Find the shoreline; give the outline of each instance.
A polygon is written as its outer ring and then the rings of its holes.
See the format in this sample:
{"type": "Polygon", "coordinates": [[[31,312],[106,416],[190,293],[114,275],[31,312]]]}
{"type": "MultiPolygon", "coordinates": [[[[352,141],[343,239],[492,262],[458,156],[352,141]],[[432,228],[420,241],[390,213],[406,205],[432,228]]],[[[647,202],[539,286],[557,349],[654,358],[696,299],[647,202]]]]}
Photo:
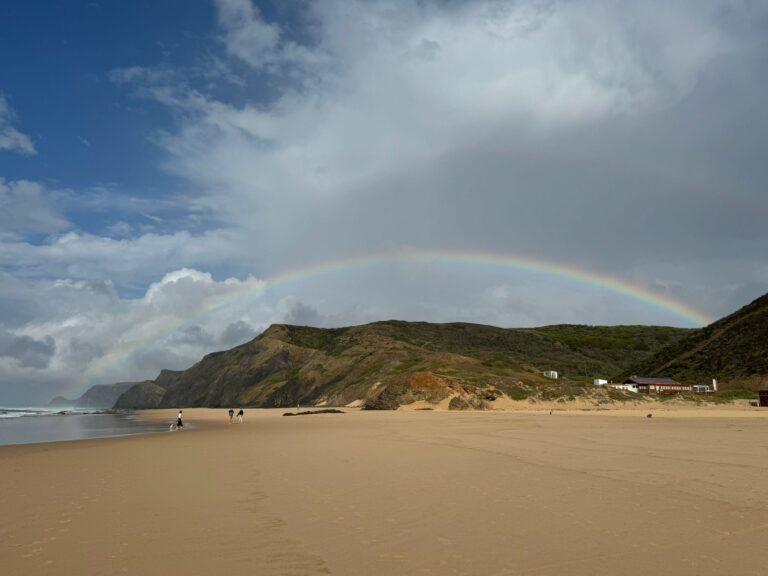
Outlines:
{"type": "Polygon", "coordinates": [[[50,414],[42,414],[4,418],[0,418],[0,446],[51,443],[151,434],[161,431],[159,425],[134,415],[109,412],[91,412],[86,413],[50,414]]]}
{"type": "MultiPolygon", "coordinates": [[[[366,411],[356,407],[340,406],[334,407],[346,413],[362,412],[373,413],[437,413],[491,415],[546,415],[571,416],[641,417],[651,414],[656,417],[673,418],[768,418],[768,408],[753,407],[745,404],[722,404],[692,405],[688,402],[648,400],[641,403],[614,403],[610,405],[596,405],[586,402],[544,402],[510,401],[504,402],[502,407],[485,410],[447,410],[447,400],[440,405],[418,402],[403,406],[393,411],[366,411]]],[[[135,422],[172,424],[176,419],[177,409],[147,409],[143,410],[123,410],[116,412],[99,412],[20,417],[26,420],[53,417],[106,416],[118,416],[135,422]]],[[[188,433],[228,424],[225,408],[184,408],[188,414],[194,414],[192,422],[187,417],[184,432],[188,433]]],[[[20,446],[46,444],[56,444],[138,436],[152,436],[170,432],[166,427],[152,430],[147,429],[131,432],[89,437],[37,440],[21,442],[0,443],[0,449],[5,446],[20,446]]],[[[246,414],[263,414],[293,412],[293,407],[277,408],[246,408],[246,414]]],[[[328,406],[301,407],[310,411],[328,409],[328,406]]],[[[15,422],[17,418],[5,420],[15,422]]]]}

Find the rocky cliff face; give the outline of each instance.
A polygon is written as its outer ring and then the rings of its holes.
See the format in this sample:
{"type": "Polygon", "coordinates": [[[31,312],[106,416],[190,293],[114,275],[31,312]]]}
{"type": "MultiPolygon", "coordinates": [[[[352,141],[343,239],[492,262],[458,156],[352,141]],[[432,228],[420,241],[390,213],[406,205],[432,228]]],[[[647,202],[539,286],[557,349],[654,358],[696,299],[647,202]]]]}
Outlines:
{"type": "Polygon", "coordinates": [[[184,372],[183,370],[173,370],[163,369],[158,376],[153,382],[165,390],[177,382],[184,372]]]}
{"type": "Polygon", "coordinates": [[[454,406],[480,408],[503,394],[519,399],[529,397],[551,398],[581,394],[589,378],[584,373],[606,375],[621,369],[616,358],[645,356],[649,349],[687,334],[686,330],[654,327],[606,327],[562,326],[539,329],[516,330],[469,324],[437,324],[392,321],[345,328],[323,329],[276,324],[252,341],[232,349],[208,355],[185,372],[163,371],[150,387],[145,383],[120,399],[119,407],[144,407],[160,398],[159,407],[207,406],[212,407],[247,406],[271,407],[304,405],[361,405],[369,408],[388,409],[419,401],[434,403],[455,398],[454,406]],[[545,369],[559,370],[562,379],[556,381],[546,380],[541,373],[545,369]],[[602,354],[600,346],[610,346],[610,351],[602,354]]]}
{"type": "Polygon", "coordinates": [[[116,409],[151,409],[159,407],[165,394],[166,390],[152,381],[147,381],[142,383],[136,384],[123,393],[117,400],[113,407],[116,409]]]}

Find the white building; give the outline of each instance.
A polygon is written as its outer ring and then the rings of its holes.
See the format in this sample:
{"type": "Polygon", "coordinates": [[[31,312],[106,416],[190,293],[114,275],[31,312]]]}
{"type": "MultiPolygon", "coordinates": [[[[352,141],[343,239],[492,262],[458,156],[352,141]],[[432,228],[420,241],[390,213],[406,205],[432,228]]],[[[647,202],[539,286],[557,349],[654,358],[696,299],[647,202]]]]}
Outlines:
{"type": "Polygon", "coordinates": [[[594,379],[593,384],[596,386],[604,386],[608,384],[607,380],[601,379],[594,379]]]}
{"type": "Polygon", "coordinates": [[[558,375],[557,371],[549,370],[543,372],[543,376],[547,378],[554,379],[554,380],[558,379],[558,375]]]}
{"type": "Polygon", "coordinates": [[[628,391],[636,393],[639,391],[636,385],[627,383],[611,383],[606,386],[615,389],[628,391]]]}

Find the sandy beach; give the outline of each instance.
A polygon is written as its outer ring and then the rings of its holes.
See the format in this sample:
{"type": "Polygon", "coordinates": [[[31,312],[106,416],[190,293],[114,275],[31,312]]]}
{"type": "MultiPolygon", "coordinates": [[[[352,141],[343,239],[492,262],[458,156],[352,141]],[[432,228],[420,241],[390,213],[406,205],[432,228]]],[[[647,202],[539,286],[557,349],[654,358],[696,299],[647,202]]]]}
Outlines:
{"type": "MultiPolygon", "coordinates": [[[[596,574],[725,575],[768,575],[765,553],[768,528],[768,411],[668,410],[645,419],[643,411],[450,413],[437,411],[357,412],[285,418],[280,410],[247,410],[245,424],[228,424],[225,410],[185,410],[189,429],[146,436],[0,447],[0,571],[4,575],[164,574],[363,575],[592,575],[596,574]]],[[[170,422],[175,413],[157,411],[144,416],[170,422]]]]}

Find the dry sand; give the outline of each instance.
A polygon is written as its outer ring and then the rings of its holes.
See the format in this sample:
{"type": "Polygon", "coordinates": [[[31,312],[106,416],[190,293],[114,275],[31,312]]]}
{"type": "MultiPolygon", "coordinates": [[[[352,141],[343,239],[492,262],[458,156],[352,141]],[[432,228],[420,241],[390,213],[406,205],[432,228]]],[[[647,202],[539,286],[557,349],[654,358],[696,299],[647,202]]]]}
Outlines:
{"type": "MultiPolygon", "coordinates": [[[[245,424],[227,424],[225,411],[184,410],[194,429],[149,436],[0,448],[0,571],[1,575],[222,574],[453,575],[768,575],[768,412],[666,412],[648,420],[643,413],[535,413],[357,412],[284,418],[281,411],[247,410],[245,424]]],[[[150,416],[170,421],[176,413],[165,411],[150,416]]]]}

